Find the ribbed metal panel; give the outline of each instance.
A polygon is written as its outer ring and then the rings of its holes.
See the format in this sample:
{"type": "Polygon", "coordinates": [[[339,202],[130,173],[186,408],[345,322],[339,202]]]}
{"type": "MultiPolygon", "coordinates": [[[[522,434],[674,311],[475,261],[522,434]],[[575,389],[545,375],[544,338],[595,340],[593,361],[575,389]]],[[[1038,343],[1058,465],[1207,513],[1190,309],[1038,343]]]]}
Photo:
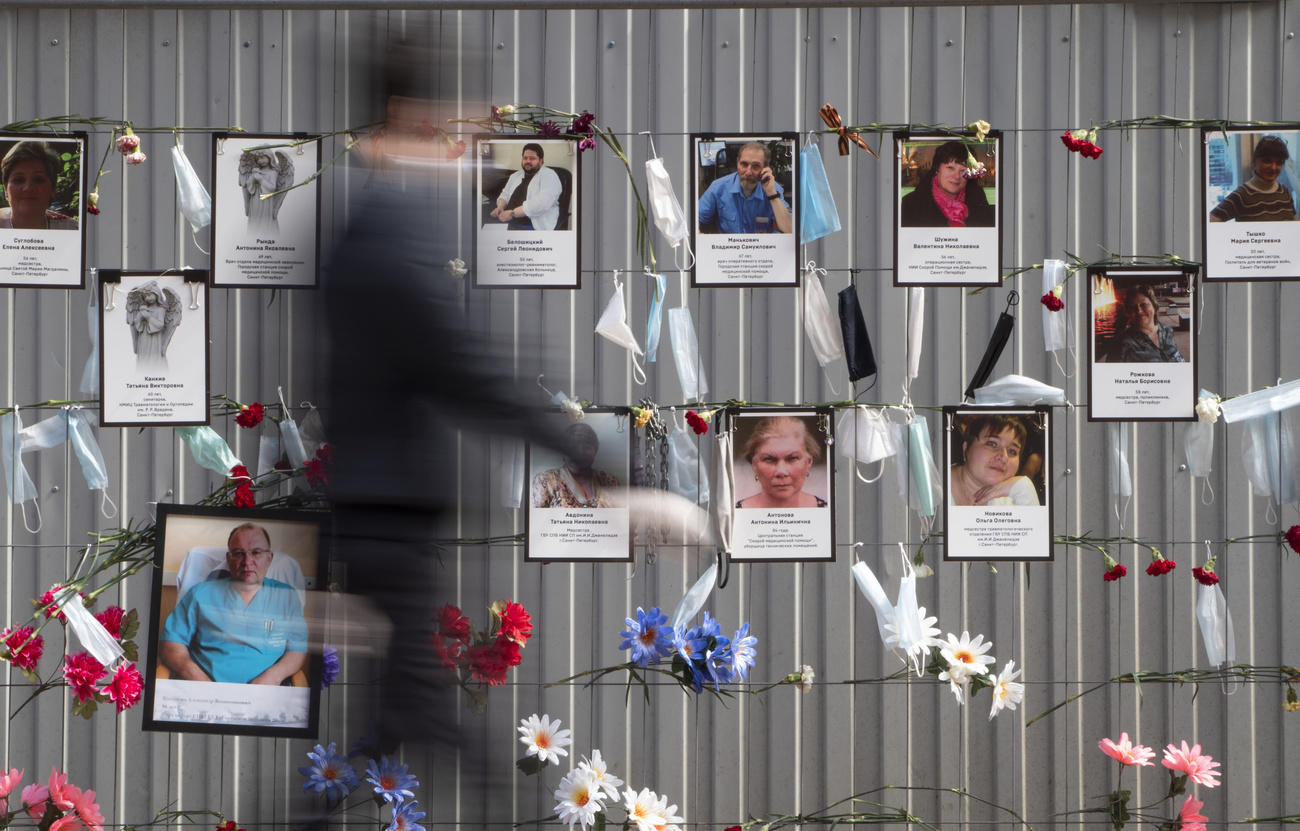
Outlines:
{"type": "MultiPolygon", "coordinates": [[[[533,610],[538,629],[511,686],[491,690],[486,716],[459,715],[490,770],[484,782],[448,755],[410,757],[432,825],[484,829],[549,815],[557,773],[526,780],[513,769],[518,718],[548,711],[574,730],[574,758],[597,746],[624,780],[668,794],[692,824],[719,829],[753,815],[806,811],[881,786],[920,788],[870,794],[940,827],[1014,827],[1005,814],[923,789],[957,788],[1019,812],[1038,828],[1104,824],[1101,795],[1114,788],[1114,766],[1095,743],[1125,730],[1147,745],[1193,739],[1223,763],[1223,788],[1200,792],[1215,823],[1299,813],[1300,716],[1284,713],[1279,685],[1107,687],[1027,728],[1026,719],[1108,677],[1137,669],[1165,671],[1203,665],[1189,568],[1204,559],[1203,541],[1275,532],[1298,521],[1294,505],[1272,514],[1241,471],[1242,430],[1217,428],[1212,503],[1181,469],[1184,425],[1129,424],[1135,494],[1121,525],[1109,497],[1106,429],[1087,422],[1086,342],[1063,372],[1041,348],[1037,271],[1008,282],[1024,296],[1014,336],[999,367],[1064,387],[1073,406],[1055,410],[1056,533],[1139,536],[1179,561],[1174,574],[1153,580],[1134,545],[1115,550],[1131,577],[1103,584],[1099,556],[1058,545],[1053,564],[986,566],[939,563],[920,587],[921,601],[948,631],[981,632],[1026,671],[1026,704],[989,722],[986,693],[964,710],[935,679],[875,683],[901,667],[879,641],[871,608],[853,591],[848,569],[856,556],[870,563],[892,594],[899,578],[896,542],[920,543],[917,519],[902,508],[889,473],[874,486],[837,473],[839,559],[834,564],[738,566],[708,607],[727,625],[746,619],[761,641],[756,681],[774,681],[806,662],[816,668],[818,686],[804,697],[787,688],[725,704],[657,687],[648,706],[618,683],[547,689],[546,682],[620,660],[617,632],[636,605],[673,606],[713,553],[670,548],[636,567],[525,563],[517,546],[465,546],[446,553],[446,573],[475,620],[491,598],[514,597],[533,610]]],[[[1093,121],[1151,115],[1264,120],[1300,119],[1298,0],[1253,3],[490,11],[0,8],[0,122],[69,113],[128,118],[139,124],[324,133],[372,121],[379,111],[368,69],[393,33],[431,29],[462,67],[457,82],[465,112],[514,101],[589,111],[621,133],[635,171],[649,155],[648,129],[681,195],[688,181],[687,134],[696,130],[820,130],[817,107],[831,101],[848,122],[962,123],[982,117],[1004,132],[1004,267],[1028,265],[1067,251],[1096,260],[1106,251],[1199,257],[1199,131],[1105,132],[1100,162],[1067,154],[1056,136],[1093,121]]],[[[221,810],[246,827],[284,823],[305,810],[297,769],[310,742],[142,734],[138,712],[81,721],[49,693],[3,727],[3,764],[39,775],[55,763],[98,792],[109,823],[141,823],[163,806],[221,810]]],[[[591,334],[619,268],[637,271],[630,191],[621,165],[605,152],[585,170],[582,291],[466,291],[474,325],[511,342],[516,375],[605,404],[683,401],[665,346],[645,388],[634,383],[624,354],[591,334]]],[[[26,617],[30,599],[66,574],[86,533],[149,517],[155,501],[196,501],[214,485],[169,430],[101,430],[120,518],[105,519],[63,450],[27,457],[41,494],[42,529],[29,534],[16,508],[3,516],[5,621],[26,617]]],[[[687,304],[695,317],[711,399],[824,403],[849,396],[842,366],[824,375],[804,340],[797,289],[686,290],[670,271],[667,306],[687,304]]],[[[857,151],[845,159],[820,140],[844,228],[801,255],[828,269],[827,293],[856,285],[883,369],[866,401],[895,402],[902,396],[907,292],[892,286],[892,167],[857,151]]],[[[320,393],[312,292],[213,291],[212,389],[238,399],[308,401],[320,393]]],[[[1200,384],[1227,397],[1300,376],[1300,337],[1289,324],[1300,283],[1212,284],[1201,291],[1200,384]]],[[[147,137],[151,163],[105,177],[100,216],[91,219],[88,265],[142,269],[207,265],[207,257],[178,218],[165,134],[147,137]]],[[[0,291],[0,384],[6,404],[74,397],[90,344],[83,319],[90,291],[0,291]]],[[[1258,665],[1300,664],[1300,565],[1272,544],[1215,546],[1237,629],[1237,660],[1258,665]]],[[[928,289],[925,354],[911,397],[920,407],[957,403],[1005,301],[1005,290],[928,289]]],[[[523,532],[523,513],[496,507],[499,482],[487,441],[467,435],[454,467],[464,498],[457,525],[463,538],[523,532]]],[[[362,664],[348,660],[349,683],[326,692],[321,739],[345,746],[367,732],[362,664]]],[[[364,174],[340,165],[322,178],[326,251],[364,174]]],[[[627,277],[628,315],[637,329],[650,306],[650,284],[627,277]]],[[[1145,772],[1132,803],[1152,803],[1168,784],[1162,770],[1145,772]]],[[[127,582],[116,601],[147,610],[150,583],[145,575],[127,582]]],[[[209,179],[207,134],[181,136],[203,180],[209,179]]],[[[254,435],[217,422],[241,459],[256,457],[254,435]]],[[[11,714],[30,690],[13,672],[0,700],[11,714]]],[[[1088,308],[1083,279],[1071,281],[1066,310],[1088,308]]],[[[89,156],[97,161],[107,136],[97,132],[89,156]]],[[[656,238],[661,266],[673,254],[656,238]]]]}

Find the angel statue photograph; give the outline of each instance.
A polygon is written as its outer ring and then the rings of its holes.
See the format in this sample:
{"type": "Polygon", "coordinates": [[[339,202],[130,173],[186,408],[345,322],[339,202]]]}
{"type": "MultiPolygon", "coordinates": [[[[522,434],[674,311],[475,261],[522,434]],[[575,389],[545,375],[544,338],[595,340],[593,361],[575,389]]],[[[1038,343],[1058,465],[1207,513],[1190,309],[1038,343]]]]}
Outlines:
{"type": "Polygon", "coordinates": [[[128,292],[126,304],[126,321],[132,335],[132,347],[136,357],[137,372],[163,372],[167,370],[166,351],[181,320],[182,314],[182,303],[176,292],[170,288],[160,288],[155,280],[150,281],[128,292]]]}
{"type": "Polygon", "coordinates": [[[278,233],[279,229],[277,220],[279,211],[287,194],[286,190],[294,184],[295,170],[293,160],[284,151],[265,149],[247,150],[240,155],[238,169],[238,182],[243,194],[248,234],[278,233]]]}

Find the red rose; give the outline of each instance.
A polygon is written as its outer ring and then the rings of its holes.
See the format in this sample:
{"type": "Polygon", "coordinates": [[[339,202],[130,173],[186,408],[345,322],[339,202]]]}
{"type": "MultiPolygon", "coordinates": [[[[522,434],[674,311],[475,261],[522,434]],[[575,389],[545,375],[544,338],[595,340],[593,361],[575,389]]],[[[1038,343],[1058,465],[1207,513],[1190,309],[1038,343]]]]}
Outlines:
{"type": "Polygon", "coordinates": [[[696,434],[699,435],[706,433],[708,429],[708,424],[704,419],[692,410],[687,412],[686,417],[686,421],[696,434]]]}
{"type": "Polygon", "coordinates": [[[1121,564],[1116,564],[1114,567],[1106,571],[1104,575],[1104,580],[1108,582],[1117,580],[1122,578],[1127,575],[1127,570],[1125,566],[1121,564]]]}
{"type": "Polygon", "coordinates": [[[1293,550],[1300,554],[1300,525],[1293,525],[1285,534],[1285,538],[1293,550]]]}
{"type": "Polygon", "coordinates": [[[1064,308],[1064,302],[1053,292],[1047,292],[1041,298],[1041,303],[1050,311],[1058,311],[1064,308]]]}
{"type": "Polygon", "coordinates": [[[1219,579],[1216,573],[1212,571],[1198,566],[1192,568],[1192,573],[1195,579],[1200,583],[1207,586],[1217,584],[1219,579]]]}
{"type": "Polygon", "coordinates": [[[252,428],[260,424],[264,416],[264,406],[256,401],[251,404],[242,407],[235,420],[238,425],[245,428],[252,428]]]}

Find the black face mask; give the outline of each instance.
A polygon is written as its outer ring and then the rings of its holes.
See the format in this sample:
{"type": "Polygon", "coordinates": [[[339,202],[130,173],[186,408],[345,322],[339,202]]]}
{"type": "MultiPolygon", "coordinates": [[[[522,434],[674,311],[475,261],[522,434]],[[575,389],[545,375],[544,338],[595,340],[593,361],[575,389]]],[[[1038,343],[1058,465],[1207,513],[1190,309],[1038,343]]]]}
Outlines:
{"type": "MultiPolygon", "coordinates": [[[[865,321],[854,286],[851,284],[838,293],[838,308],[846,359],[850,380],[855,382],[864,377],[877,375],[877,366],[865,321]]],[[[871,386],[876,382],[874,377],[871,386]]]]}

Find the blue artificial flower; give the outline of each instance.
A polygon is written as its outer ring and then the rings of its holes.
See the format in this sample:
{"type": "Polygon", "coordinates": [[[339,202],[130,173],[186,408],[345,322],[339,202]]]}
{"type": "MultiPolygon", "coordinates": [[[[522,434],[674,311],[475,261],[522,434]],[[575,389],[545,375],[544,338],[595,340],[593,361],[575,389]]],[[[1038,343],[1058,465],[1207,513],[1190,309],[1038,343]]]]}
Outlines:
{"type": "Polygon", "coordinates": [[[325,645],[322,651],[322,688],[327,688],[338,679],[340,667],[338,653],[337,649],[333,646],[325,645]]]}
{"type": "Polygon", "coordinates": [[[667,624],[667,615],[663,614],[659,607],[652,607],[648,612],[639,607],[636,609],[637,619],[625,618],[628,629],[620,632],[624,639],[619,647],[620,650],[631,649],[631,661],[639,666],[645,667],[672,652],[673,628],[667,624]]]}
{"type": "Polygon", "coordinates": [[[730,642],[726,637],[718,636],[711,640],[712,645],[706,651],[702,658],[694,662],[693,667],[695,678],[705,683],[712,683],[716,690],[720,688],[720,684],[729,683],[732,679],[732,666],[733,660],[730,642]]]}
{"type": "Polygon", "coordinates": [[[425,812],[415,810],[418,804],[415,800],[411,800],[394,807],[392,822],[387,826],[386,831],[425,831],[423,827],[417,823],[426,816],[425,812]]]}
{"type": "Polygon", "coordinates": [[[308,778],[303,787],[305,791],[314,791],[319,794],[324,794],[328,802],[332,804],[347,796],[352,789],[360,785],[360,781],[355,771],[345,758],[337,753],[336,743],[331,742],[327,749],[318,744],[307,754],[313,765],[299,767],[299,772],[308,778]]]}
{"type": "Polygon", "coordinates": [[[374,793],[382,797],[385,802],[395,802],[400,803],[414,796],[412,789],[419,786],[419,782],[414,775],[409,774],[407,764],[401,764],[385,755],[378,764],[372,759],[368,763],[366,780],[374,786],[374,793]]]}
{"type": "Polygon", "coordinates": [[[755,664],[757,637],[748,635],[749,623],[745,622],[731,640],[732,663],[731,670],[733,677],[742,679],[747,677],[748,669],[755,664]]]}
{"type": "Polygon", "coordinates": [[[722,632],[720,624],[706,611],[703,614],[703,623],[697,629],[701,632],[699,636],[704,638],[715,637],[720,637],[722,632]]]}

